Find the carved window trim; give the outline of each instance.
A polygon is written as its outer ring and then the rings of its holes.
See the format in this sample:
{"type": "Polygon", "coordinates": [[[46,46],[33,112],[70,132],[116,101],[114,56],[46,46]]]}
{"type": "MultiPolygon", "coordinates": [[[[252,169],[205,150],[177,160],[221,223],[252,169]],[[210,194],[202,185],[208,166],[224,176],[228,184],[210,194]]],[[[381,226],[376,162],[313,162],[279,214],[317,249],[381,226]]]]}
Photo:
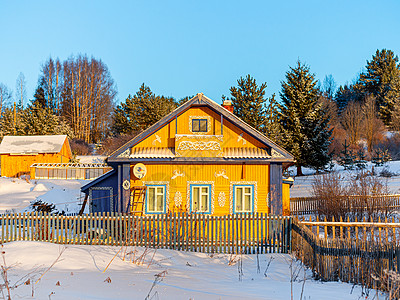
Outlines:
{"type": "Polygon", "coordinates": [[[165,211],[163,212],[147,212],[147,191],[146,194],[145,204],[144,213],[146,215],[150,215],[168,213],[169,211],[170,191],[170,182],[168,181],[143,181],[143,185],[148,186],[161,186],[161,185],[165,186],[165,211]]]}
{"type": "Polygon", "coordinates": [[[257,212],[258,210],[258,192],[257,181],[231,181],[230,184],[230,214],[233,214],[234,212],[233,206],[234,206],[233,200],[234,198],[234,186],[248,186],[252,185],[253,187],[253,212],[257,212]]]}
{"type": "Polygon", "coordinates": [[[194,212],[192,213],[205,214],[213,214],[214,212],[214,190],[215,192],[214,184],[215,186],[214,181],[187,181],[187,201],[186,206],[187,212],[192,212],[191,209],[191,200],[192,202],[191,195],[191,186],[194,186],[199,185],[197,186],[205,185],[209,185],[211,190],[210,193],[210,199],[209,212],[194,212]]]}

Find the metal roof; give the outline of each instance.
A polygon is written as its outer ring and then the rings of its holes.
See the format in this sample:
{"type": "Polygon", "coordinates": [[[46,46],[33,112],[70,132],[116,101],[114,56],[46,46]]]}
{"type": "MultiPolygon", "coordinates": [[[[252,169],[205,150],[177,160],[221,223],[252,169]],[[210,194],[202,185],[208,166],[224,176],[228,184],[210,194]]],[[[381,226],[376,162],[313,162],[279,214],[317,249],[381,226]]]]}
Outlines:
{"type": "MultiPolygon", "coordinates": [[[[135,137],[110,155],[107,160],[108,163],[121,162],[132,162],[138,157],[134,157],[127,155],[120,155],[124,153],[130,153],[130,149],[164,126],[183,113],[192,107],[205,106],[213,110],[254,138],[262,143],[267,147],[271,147],[271,152],[273,153],[270,157],[270,159],[276,162],[281,162],[290,165],[294,163],[294,157],[287,151],[272,141],[264,135],[246,123],[229,111],[209,98],[200,93],[188,101],[135,137]]],[[[253,153],[245,150],[239,155],[243,156],[234,156],[228,159],[237,159],[241,158],[245,160],[252,157],[264,160],[267,158],[265,152],[253,153]]],[[[174,158],[175,156],[164,157],[165,161],[172,159],[177,161],[182,160],[196,160],[196,158],[174,158]]],[[[217,157],[215,158],[210,158],[208,159],[217,161],[221,159],[221,157],[217,157]]],[[[159,156],[153,158],[156,160],[160,159],[163,157],[159,156]]],[[[151,160],[151,156],[142,157],[151,160]]],[[[233,153],[229,152],[229,155],[236,155],[233,153]]]]}
{"type": "Polygon", "coordinates": [[[271,156],[268,152],[266,148],[243,148],[237,147],[235,148],[224,148],[223,151],[223,157],[226,158],[267,158],[271,158],[271,156]]]}
{"type": "Polygon", "coordinates": [[[175,155],[174,148],[161,148],[141,147],[136,147],[132,148],[131,153],[128,158],[168,158],[175,157],[175,155]]]}
{"type": "MultiPolygon", "coordinates": [[[[271,159],[272,157],[269,153],[267,148],[247,148],[234,147],[230,148],[223,148],[223,155],[219,156],[222,158],[231,159],[240,159],[244,158],[255,159],[271,159]]],[[[174,148],[160,148],[142,147],[134,148],[130,151],[132,151],[128,158],[175,158],[174,148]]]]}
{"type": "Polygon", "coordinates": [[[4,136],[4,137],[0,145],[0,154],[26,154],[49,153],[56,153],[60,152],[64,143],[67,138],[67,135],[38,135],[34,136],[4,136]]]}

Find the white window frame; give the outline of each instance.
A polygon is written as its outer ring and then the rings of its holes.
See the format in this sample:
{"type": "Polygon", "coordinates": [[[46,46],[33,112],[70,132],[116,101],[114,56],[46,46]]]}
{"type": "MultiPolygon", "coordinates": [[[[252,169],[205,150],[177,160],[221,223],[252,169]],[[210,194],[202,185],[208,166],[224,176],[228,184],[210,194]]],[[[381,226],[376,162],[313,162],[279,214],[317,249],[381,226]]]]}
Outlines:
{"type": "Polygon", "coordinates": [[[252,185],[234,185],[234,211],[236,213],[249,213],[254,211],[254,186],[252,185]],[[245,207],[245,200],[247,195],[250,195],[250,210],[245,210],[243,209],[239,211],[238,209],[237,211],[237,202],[239,201],[243,202],[241,203],[243,208],[245,207]],[[237,194],[237,189],[242,189],[242,199],[240,199],[240,200],[236,198],[237,194]],[[250,193],[245,192],[246,187],[247,188],[250,188],[250,193]]]}
{"type": "Polygon", "coordinates": [[[167,187],[164,185],[147,185],[146,200],[146,214],[156,214],[165,213],[166,207],[166,193],[167,187]],[[158,197],[156,196],[162,195],[163,203],[162,207],[163,207],[161,211],[155,210],[153,211],[149,210],[149,201],[150,201],[149,197],[150,193],[149,194],[149,189],[153,189],[154,188],[155,190],[154,194],[155,196],[155,200],[154,198],[155,203],[154,207],[156,208],[158,207],[157,202],[158,197]],[[162,187],[163,191],[162,193],[158,193],[157,189],[162,187]]]}
{"type": "MultiPolygon", "coordinates": [[[[190,191],[191,211],[197,213],[210,213],[211,211],[211,200],[212,186],[209,184],[192,184],[190,187],[190,191]],[[194,199],[193,194],[194,194],[194,190],[195,188],[199,188],[199,201],[201,201],[202,197],[202,196],[206,195],[207,197],[207,210],[194,210],[194,202],[193,204],[194,199]],[[202,188],[207,188],[207,192],[205,193],[202,192],[202,188]]],[[[201,207],[201,202],[199,206],[201,207]]]]}

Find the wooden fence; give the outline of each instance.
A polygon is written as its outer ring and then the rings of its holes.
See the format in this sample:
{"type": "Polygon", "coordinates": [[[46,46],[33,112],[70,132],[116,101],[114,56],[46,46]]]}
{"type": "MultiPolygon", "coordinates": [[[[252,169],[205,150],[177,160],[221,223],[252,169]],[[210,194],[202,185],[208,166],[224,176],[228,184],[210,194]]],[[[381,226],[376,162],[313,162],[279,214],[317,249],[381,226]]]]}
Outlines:
{"type": "MultiPolygon", "coordinates": [[[[373,208],[379,210],[392,211],[400,208],[400,195],[396,194],[391,195],[383,195],[365,196],[357,195],[347,196],[343,196],[343,201],[340,201],[340,206],[341,204],[343,210],[351,211],[356,209],[357,210],[364,208],[373,208]]],[[[290,208],[291,214],[296,215],[307,215],[314,214],[318,213],[321,206],[321,204],[324,200],[319,199],[315,197],[296,197],[294,198],[290,198],[290,208]]],[[[330,201],[330,199],[326,200],[330,201]]]]}
{"type": "Polygon", "coordinates": [[[315,277],[328,281],[340,281],[360,284],[366,287],[385,291],[398,289],[398,281],[390,279],[390,270],[400,274],[400,256],[399,235],[400,223],[338,222],[303,222],[293,219],[292,232],[293,253],[306,265],[312,269],[315,277]],[[323,227],[323,234],[318,230],[323,227]]]}
{"type": "Polygon", "coordinates": [[[1,243],[21,240],[42,241],[66,244],[113,245],[121,246],[126,245],[204,252],[209,253],[268,253],[272,252],[285,253],[290,252],[291,242],[291,217],[269,216],[260,213],[219,216],[213,216],[202,214],[193,214],[179,213],[144,216],[137,216],[117,214],[94,214],[78,216],[64,216],[48,214],[31,213],[25,214],[0,215],[1,243]]]}
{"type": "Polygon", "coordinates": [[[314,197],[293,197],[295,198],[290,198],[290,210],[291,214],[296,215],[304,215],[313,214],[317,212],[318,210],[318,200],[314,197]]]}

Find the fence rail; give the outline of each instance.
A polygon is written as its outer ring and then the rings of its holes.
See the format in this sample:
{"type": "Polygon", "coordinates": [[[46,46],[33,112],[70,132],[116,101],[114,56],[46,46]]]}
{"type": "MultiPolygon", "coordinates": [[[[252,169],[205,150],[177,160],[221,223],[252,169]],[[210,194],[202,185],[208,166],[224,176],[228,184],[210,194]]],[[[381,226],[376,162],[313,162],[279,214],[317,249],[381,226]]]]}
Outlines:
{"type": "MultiPolygon", "coordinates": [[[[376,209],[381,209],[387,211],[392,211],[400,208],[400,194],[394,194],[392,195],[385,195],[363,196],[359,195],[343,196],[344,201],[340,201],[340,204],[344,207],[341,207],[345,210],[351,211],[351,210],[370,207],[376,209]]],[[[291,214],[296,215],[307,215],[314,214],[318,213],[320,207],[324,200],[319,199],[315,197],[295,197],[290,199],[290,208],[291,214]]],[[[331,201],[331,199],[327,199],[327,201],[331,201]]]]}
{"type": "Polygon", "coordinates": [[[221,216],[213,216],[202,214],[194,214],[178,213],[162,215],[137,216],[108,213],[77,216],[64,216],[48,214],[29,213],[0,216],[1,243],[21,240],[40,241],[68,244],[113,245],[128,245],[202,252],[211,253],[268,253],[272,252],[289,253],[291,245],[291,217],[269,216],[260,213],[250,214],[240,214],[221,216]]]}
{"type": "Polygon", "coordinates": [[[400,224],[359,222],[306,222],[293,219],[292,232],[293,253],[306,265],[312,269],[315,277],[328,281],[338,281],[349,282],[362,285],[369,288],[379,289],[385,291],[396,289],[393,285],[397,283],[389,278],[389,271],[400,273],[400,248],[398,234],[399,234],[400,224]],[[315,229],[324,228],[322,237],[315,229]],[[379,234],[373,236],[377,229],[379,234]]]}
{"type": "Polygon", "coordinates": [[[106,164],[98,163],[36,163],[30,166],[30,173],[31,179],[87,179],[87,180],[96,178],[113,169],[106,164]]]}
{"type": "Polygon", "coordinates": [[[329,240],[334,240],[337,238],[351,240],[359,244],[367,241],[371,241],[379,243],[391,243],[398,244],[400,241],[400,223],[395,222],[394,218],[385,218],[384,220],[378,219],[377,223],[372,221],[368,222],[364,219],[360,221],[350,222],[343,222],[343,220],[330,222],[324,221],[320,222],[317,217],[317,221],[300,221],[301,224],[309,228],[312,233],[326,241],[329,240]]]}

